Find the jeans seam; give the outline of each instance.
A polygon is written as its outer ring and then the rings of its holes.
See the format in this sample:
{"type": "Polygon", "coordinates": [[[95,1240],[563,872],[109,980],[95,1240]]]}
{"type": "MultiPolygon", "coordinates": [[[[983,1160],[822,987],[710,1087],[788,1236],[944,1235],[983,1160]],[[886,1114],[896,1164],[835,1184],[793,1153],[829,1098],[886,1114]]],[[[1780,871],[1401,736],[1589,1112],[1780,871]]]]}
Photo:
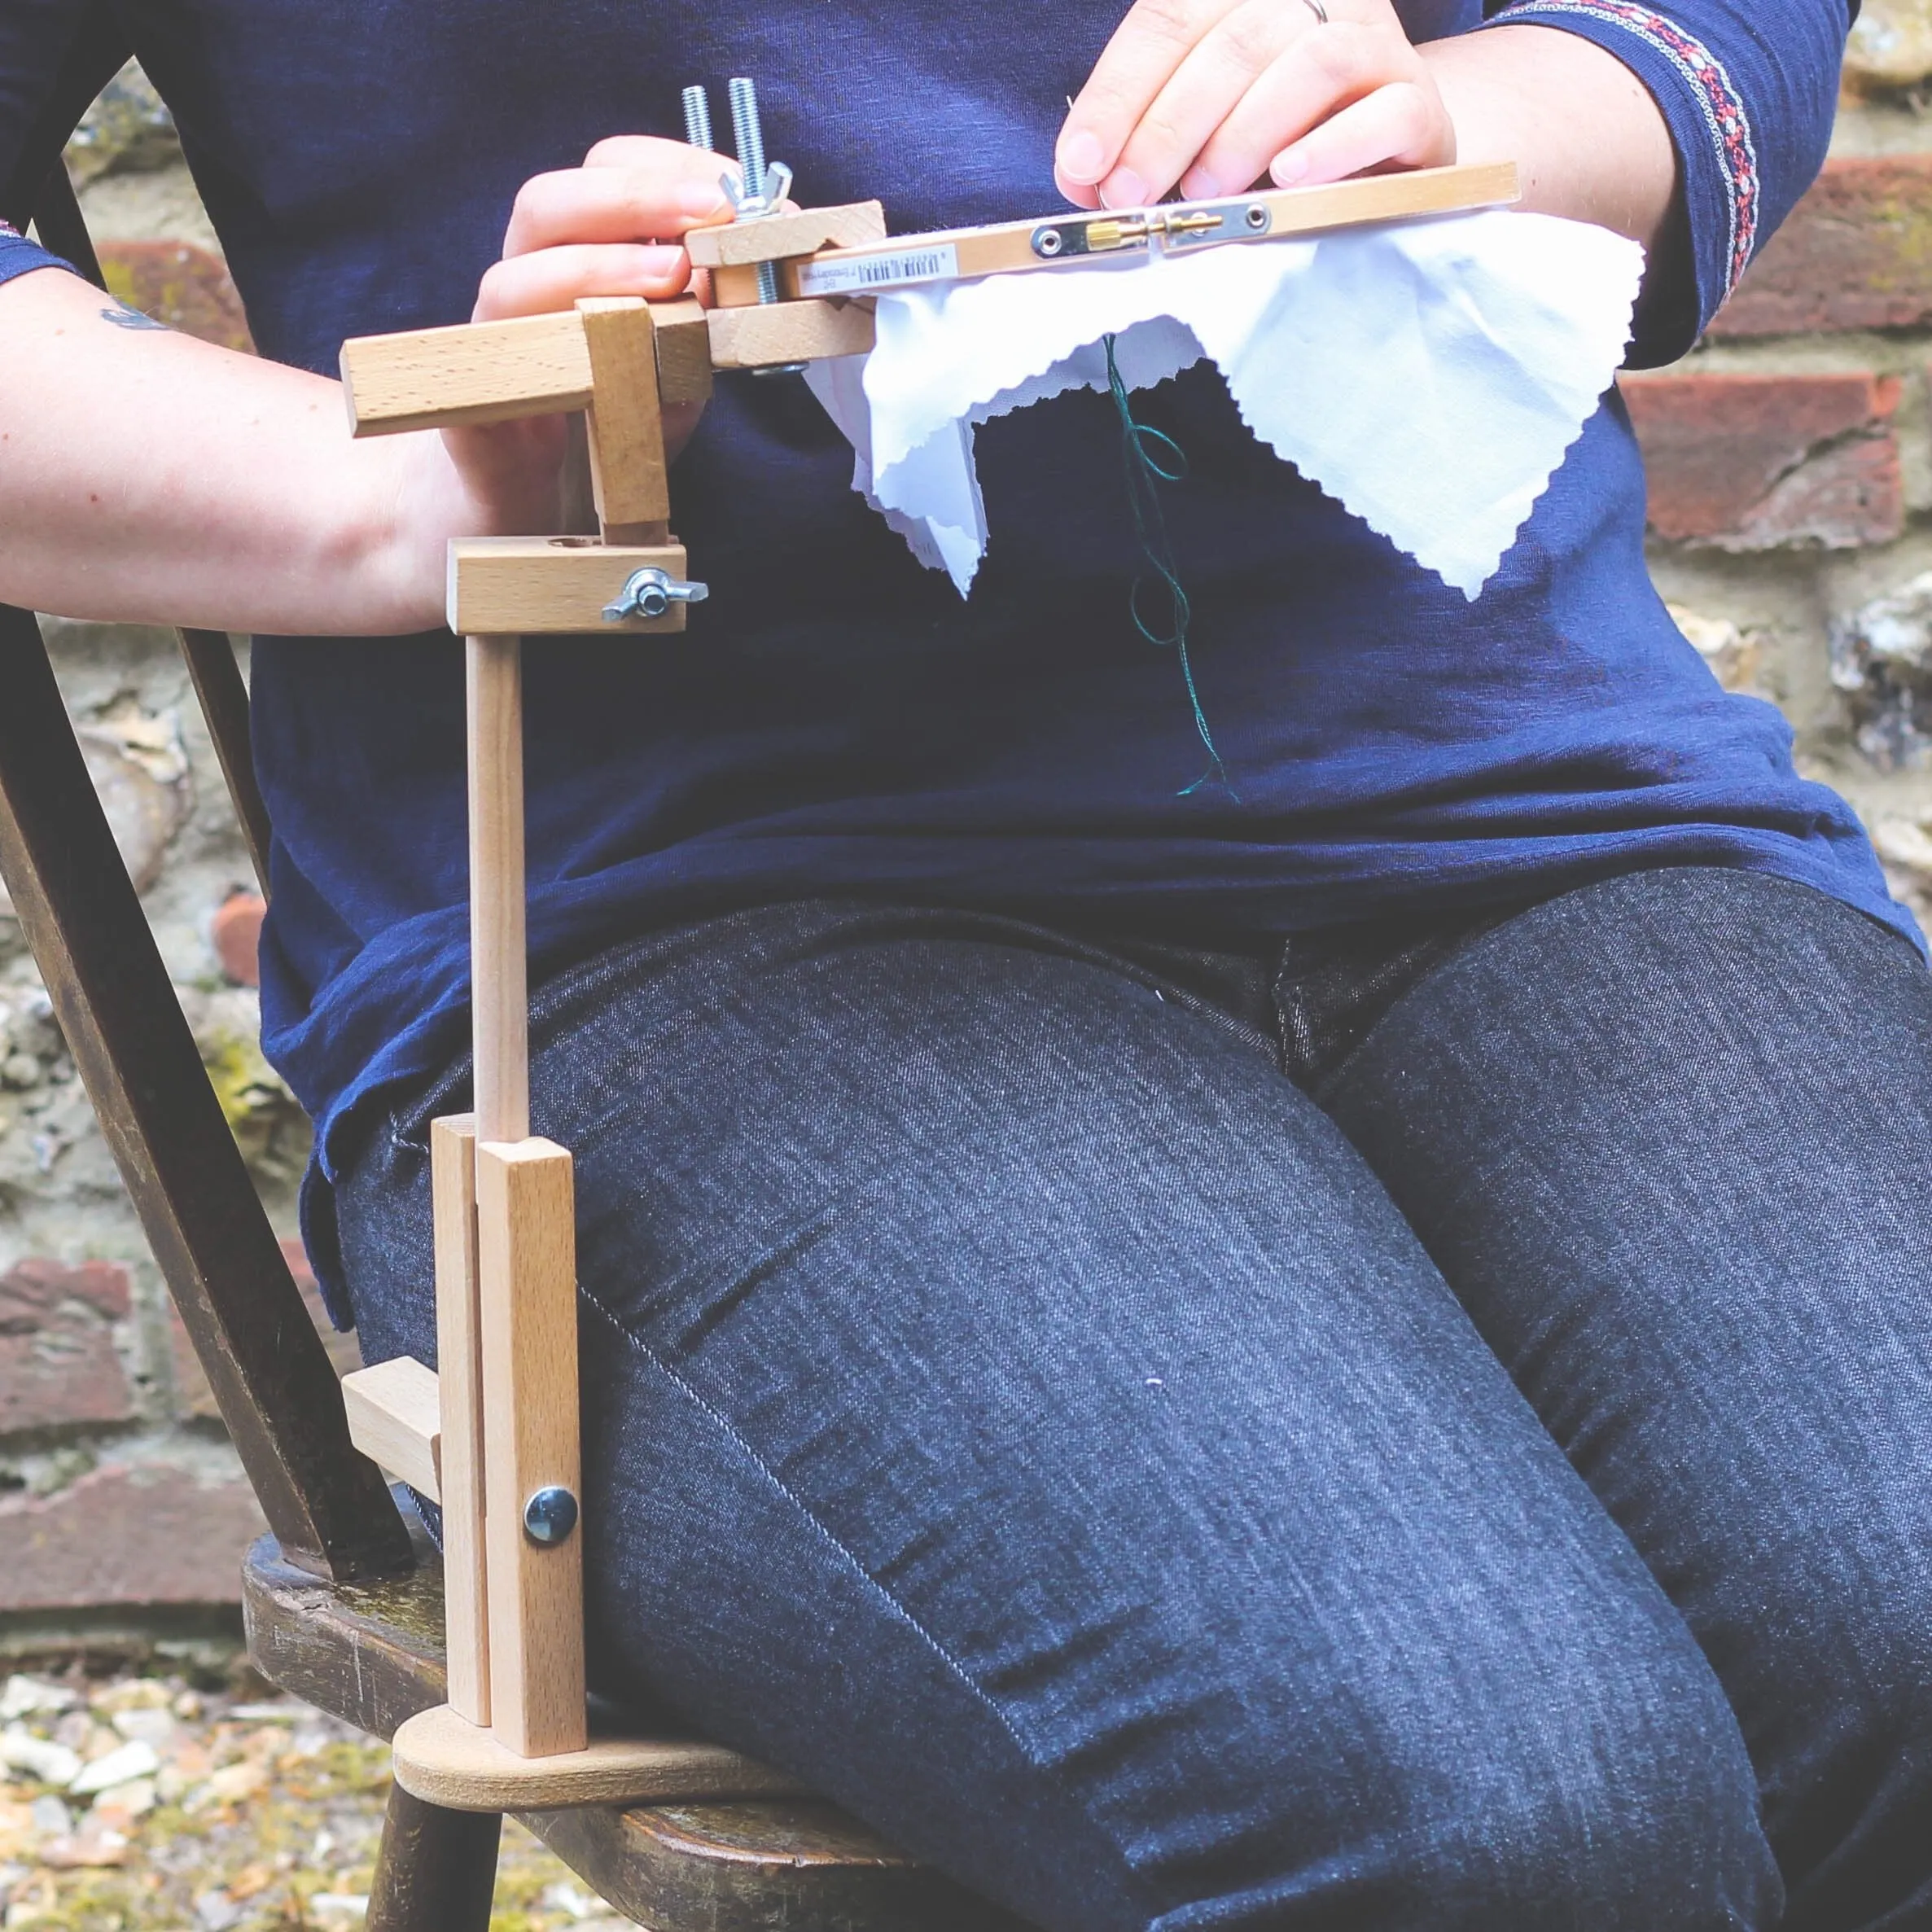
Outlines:
{"type": "Polygon", "coordinates": [[[948,1673],[990,1714],[1029,1767],[1053,1782],[1063,1797],[1111,1847],[1132,1887],[1148,1910],[1150,1925],[1163,1914],[1124,1848],[1067,1784],[1062,1769],[1040,1760],[1005,1711],[915,1614],[880,1582],[795,1490],[787,1484],[729,1418],[643,1338],[580,1286],[581,1299],[705,1416],[747,1459],[757,1473],[895,1618],[909,1628],[948,1673]]]}

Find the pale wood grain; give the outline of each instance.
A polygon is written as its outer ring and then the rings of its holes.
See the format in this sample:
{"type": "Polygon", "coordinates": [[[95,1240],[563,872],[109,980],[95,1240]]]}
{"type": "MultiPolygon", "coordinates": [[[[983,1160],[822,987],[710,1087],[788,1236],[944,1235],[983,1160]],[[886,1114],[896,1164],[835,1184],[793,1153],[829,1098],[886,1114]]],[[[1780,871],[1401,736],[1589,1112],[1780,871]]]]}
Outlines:
{"type": "Polygon", "coordinates": [[[585,1749],[554,1756],[519,1757],[489,1732],[467,1723],[448,1706],[439,1706],[406,1720],[393,1739],[395,1776],[405,1790],[428,1802],[459,1811],[516,1812],[733,1796],[789,1795],[803,1790],[795,1781],[725,1747],[694,1741],[593,1737],[585,1749]]]}
{"type": "Polygon", "coordinates": [[[341,1387],[352,1443],[383,1469],[433,1501],[441,1499],[441,1432],[437,1373],[414,1358],[404,1356],[370,1365],[343,1377],[341,1387]]]}
{"type": "Polygon", "coordinates": [[[874,344],[874,320],[868,302],[813,299],[782,301],[771,305],[712,309],[708,318],[714,368],[732,369],[868,353],[874,344]]]}
{"type": "Polygon", "coordinates": [[[475,1130],[478,1139],[514,1143],[528,1136],[528,1100],[521,641],[515,634],[468,634],[467,642],[470,887],[475,1130]]]}
{"type": "Polygon", "coordinates": [[[580,1750],[586,1741],[581,1524],[562,1543],[545,1547],[530,1540],[522,1527],[524,1502],[541,1487],[559,1485],[580,1498],[574,1204],[570,1154],[541,1138],[506,1144],[478,1139],[476,1163],[484,1435],[487,1448],[485,1527],[488,1575],[492,1733],[506,1750],[523,1758],[580,1750]]]}
{"type": "MultiPolygon", "coordinates": [[[[1518,173],[1514,163],[1465,164],[1357,178],[1304,188],[1260,190],[1249,196],[1228,198],[1262,203],[1271,212],[1270,240],[1336,229],[1509,204],[1519,198],[1518,173]]],[[[1045,267],[1032,245],[1032,236],[1043,221],[1080,219],[1079,210],[1016,222],[892,237],[886,241],[821,251],[813,259],[815,264],[852,263],[914,249],[949,247],[955,252],[957,278],[1045,267]]],[[[790,261],[783,269],[788,288],[795,289],[798,263],[790,261]]],[[[1063,262],[1106,257],[1061,256],[1063,262]]]]}
{"type": "Polygon", "coordinates": [[[451,629],[462,635],[588,633],[611,636],[679,633],[686,628],[686,606],[673,602],[663,617],[605,623],[601,613],[637,568],[651,564],[680,579],[686,573],[687,553],[680,545],[607,546],[583,538],[504,537],[456,540],[450,546],[448,617],[451,629]]]}
{"type": "Polygon", "coordinates": [[[652,304],[661,402],[666,405],[705,402],[712,396],[713,386],[709,335],[703,307],[695,298],[686,297],[672,301],[652,304]]]}
{"type": "Polygon", "coordinates": [[[686,237],[686,250],[694,265],[708,269],[755,264],[812,253],[826,248],[849,248],[884,239],[887,231],[883,204],[875,200],[813,208],[692,230],[686,237]]]}
{"type": "Polygon", "coordinates": [[[658,545],[668,541],[670,505],[653,312],[641,297],[581,298],[576,304],[592,361],[593,393],[587,418],[594,498],[606,545],[658,545]]]}
{"type": "Polygon", "coordinates": [[[441,1117],[431,1124],[431,1144],[441,1460],[444,1575],[449,1702],[462,1716],[479,1725],[489,1723],[488,1591],[484,1537],[484,1462],[474,1153],[475,1137],[473,1115],[441,1117]]]}
{"type": "Polygon", "coordinates": [[[479,423],[585,408],[590,401],[593,372],[582,325],[574,313],[566,313],[353,339],[343,344],[340,370],[353,433],[358,437],[465,423],[479,423]]]}

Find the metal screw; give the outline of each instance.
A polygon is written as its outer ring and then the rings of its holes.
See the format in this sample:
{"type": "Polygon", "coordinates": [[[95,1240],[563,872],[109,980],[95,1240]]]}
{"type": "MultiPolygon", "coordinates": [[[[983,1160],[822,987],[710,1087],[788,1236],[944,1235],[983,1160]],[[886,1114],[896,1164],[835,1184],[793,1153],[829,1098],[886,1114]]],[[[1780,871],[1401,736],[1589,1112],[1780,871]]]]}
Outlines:
{"type": "Polygon", "coordinates": [[[579,1514],[577,1500],[567,1488],[552,1485],[537,1491],[527,1501],[524,1513],[524,1527],[529,1540],[540,1545],[555,1546],[566,1541],[576,1527],[579,1514]]]}
{"type": "MultiPolygon", "coordinates": [[[[753,201],[766,201],[767,170],[761,123],[754,81],[746,76],[729,79],[728,90],[735,148],[741,164],[746,195],[753,201]]],[[[775,263],[759,263],[757,275],[760,303],[769,304],[780,299],[775,263]]]]}
{"type": "Polygon", "coordinates": [[[688,143],[694,147],[708,151],[715,147],[707,90],[701,85],[694,85],[683,89],[681,96],[684,124],[688,143]]]}
{"type": "Polygon", "coordinates": [[[735,147],[742,166],[746,191],[753,197],[762,195],[765,169],[764,142],[755,83],[750,77],[740,77],[729,80],[728,91],[735,147]]]}
{"type": "Polygon", "coordinates": [[[631,573],[616,598],[602,610],[602,616],[606,622],[617,623],[636,618],[654,620],[664,616],[672,602],[695,602],[707,600],[709,589],[704,583],[676,579],[659,567],[645,566],[631,573]]]}

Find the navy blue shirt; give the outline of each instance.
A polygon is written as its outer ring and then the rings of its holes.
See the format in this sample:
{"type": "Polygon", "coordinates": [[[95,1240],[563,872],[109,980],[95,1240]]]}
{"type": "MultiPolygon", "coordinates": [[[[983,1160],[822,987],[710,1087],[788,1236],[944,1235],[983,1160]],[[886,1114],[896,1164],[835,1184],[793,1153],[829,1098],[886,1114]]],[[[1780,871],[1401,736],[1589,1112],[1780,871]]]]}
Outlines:
{"type": "MultiPolygon", "coordinates": [[[[1246,433],[1212,370],[1200,367],[1145,398],[1144,414],[1185,448],[1192,476],[1167,494],[1203,702],[1233,784],[1182,792],[1205,762],[1174,659],[1134,630],[1126,598],[1136,568],[1117,432],[1105,396],[1076,394],[988,424],[978,440],[992,543],[970,603],[918,563],[848,487],[851,454],[799,381],[728,378],[673,476],[674,522],[712,597],[681,639],[546,641],[527,652],[532,943],[538,974],[657,922],[743,902],[846,892],[986,905],[1125,928],[1260,933],[1543,893],[1637,865],[1744,865],[1809,883],[1908,931],[1850,809],[1793,772],[1786,725],[1769,704],[1725,694],[1667,616],[1645,574],[1643,474],[1624,411],[1607,397],[1481,598],[1470,603],[1352,519],[1246,433]]],[[[791,163],[807,203],[882,197],[900,232],[1051,209],[1054,137],[1125,0],[817,0],[808,13],[690,0],[119,0],[136,51],[169,103],[264,354],[331,373],[345,336],[465,319],[519,183],[619,131],[679,132],[681,85],[756,77],[771,153],[791,163]]],[[[257,756],[278,837],[263,962],[265,1045],[320,1124],[325,1167],[364,1102],[440,1065],[464,1044],[467,935],[460,647],[445,633],[408,640],[260,640],[253,671],[257,756]]],[[[1505,15],[1588,35],[1630,64],[1661,103],[1680,151],[1690,218],[1684,300],[1648,309],[1636,360],[1680,353],[1815,173],[1828,139],[1847,17],[1845,0],[1538,0],[1505,15]]],[[[39,104],[81,11],[79,0],[0,0],[0,177],[39,104]]],[[[1480,0],[1404,0],[1417,38],[1479,28],[1480,0]]],[[[16,238],[0,240],[0,278],[48,260],[16,238]]]]}

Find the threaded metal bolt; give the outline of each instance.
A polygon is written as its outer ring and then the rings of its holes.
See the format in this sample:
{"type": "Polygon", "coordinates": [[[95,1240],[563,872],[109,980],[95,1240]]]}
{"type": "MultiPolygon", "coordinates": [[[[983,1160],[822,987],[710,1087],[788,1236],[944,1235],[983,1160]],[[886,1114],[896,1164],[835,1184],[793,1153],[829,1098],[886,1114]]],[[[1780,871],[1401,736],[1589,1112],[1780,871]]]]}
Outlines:
{"type": "Polygon", "coordinates": [[[684,124],[688,143],[696,148],[711,150],[715,147],[707,90],[703,86],[694,85],[684,88],[681,96],[684,124]]]}
{"type": "Polygon", "coordinates": [[[755,85],[751,78],[742,77],[729,79],[728,90],[735,147],[743,172],[745,191],[756,198],[763,193],[765,163],[764,141],[755,85]]]}
{"type": "MultiPolygon", "coordinates": [[[[728,89],[735,145],[747,195],[761,197],[765,189],[766,164],[761,124],[754,81],[747,77],[731,77],[728,89]]],[[[757,280],[760,302],[769,305],[779,299],[776,265],[768,262],[757,265],[757,280]]]]}

